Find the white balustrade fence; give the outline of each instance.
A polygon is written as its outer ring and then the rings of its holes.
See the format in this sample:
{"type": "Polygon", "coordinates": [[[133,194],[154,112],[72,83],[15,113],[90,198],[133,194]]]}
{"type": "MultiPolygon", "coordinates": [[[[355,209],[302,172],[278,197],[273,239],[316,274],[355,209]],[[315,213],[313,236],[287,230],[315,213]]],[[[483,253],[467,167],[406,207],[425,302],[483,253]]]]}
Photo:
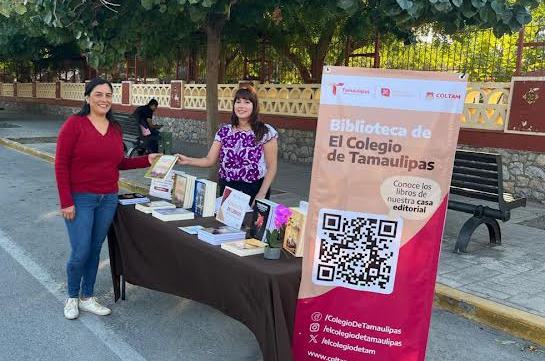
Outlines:
{"type": "Polygon", "coordinates": [[[39,98],[55,98],[56,96],[56,84],[54,83],[37,83],[36,86],[36,97],[39,98]]]}
{"type": "Polygon", "coordinates": [[[31,83],[17,83],[17,97],[32,97],[32,92],[33,84],[31,83]]]}
{"type": "Polygon", "coordinates": [[[143,105],[148,103],[152,99],[156,99],[158,102],[160,107],[168,107],[170,104],[170,98],[171,84],[132,84],[131,91],[131,104],[136,105],[143,105]]]}
{"type": "MultiPolygon", "coordinates": [[[[494,130],[503,130],[509,107],[508,103],[510,88],[510,83],[468,83],[465,105],[461,119],[462,127],[467,128],[494,130]]],[[[258,84],[256,89],[260,103],[260,112],[264,114],[306,117],[317,117],[320,98],[320,84],[258,84]]],[[[171,84],[131,84],[130,105],[145,105],[152,97],[158,101],[160,107],[170,107],[171,84]]],[[[182,109],[199,110],[206,110],[206,84],[187,84],[183,83],[183,90],[182,109]]],[[[231,111],[234,95],[239,88],[239,84],[218,84],[218,107],[220,111],[231,111]]],[[[85,83],[61,83],[61,98],[69,100],[83,100],[85,83]]],[[[55,98],[56,83],[36,83],[36,98],[55,98]]],[[[17,83],[17,97],[32,97],[32,83],[17,83]]],[[[122,99],[123,84],[113,83],[113,104],[120,104],[122,99]]],[[[14,96],[14,83],[2,83],[1,87],[3,96],[14,96]]]]}
{"type": "Polygon", "coordinates": [[[73,100],[84,100],[85,83],[61,83],[61,97],[62,99],[73,100]]]}

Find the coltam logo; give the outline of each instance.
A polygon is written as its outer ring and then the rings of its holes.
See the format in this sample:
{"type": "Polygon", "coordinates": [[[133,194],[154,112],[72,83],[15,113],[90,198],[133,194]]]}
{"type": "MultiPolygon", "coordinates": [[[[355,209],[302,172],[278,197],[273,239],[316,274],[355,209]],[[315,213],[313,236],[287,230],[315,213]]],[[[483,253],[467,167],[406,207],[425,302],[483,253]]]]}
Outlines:
{"type": "Polygon", "coordinates": [[[336,95],[337,93],[337,88],[341,89],[344,85],[344,83],[334,83],[330,85],[332,85],[332,91],[333,95],[336,95]]]}
{"type": "Polygon", "coordinates": [[[426,95],[426,99],[430,100],[435,99],[457,100],[461,99],[461,95],[459,94],[452,93],[434,92],[427,92],[426,95]]]}
{"type": "Polygon", "coordinates": [[[391,93],[391,90],[388,88],[381,88],[381,95],[385,97],[390,97],[391,93]]]}

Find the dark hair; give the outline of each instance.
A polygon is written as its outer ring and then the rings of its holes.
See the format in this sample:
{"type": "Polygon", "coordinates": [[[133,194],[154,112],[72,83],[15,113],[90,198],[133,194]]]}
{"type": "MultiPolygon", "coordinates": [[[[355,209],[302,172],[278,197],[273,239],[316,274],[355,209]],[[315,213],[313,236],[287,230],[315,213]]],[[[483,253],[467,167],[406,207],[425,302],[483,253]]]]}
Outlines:
{"type": "Polygon", "coordinates": [[[151,99],[148,103],[147,105],[151,107],[151,106],[156,105],[154,106],[158,106],[158,101],[155,99],[151,99]]]}
{"type": "Polygon", "coordinates": [[[249,100],[253,105],[253,109],[249,121],[251,127],[254,133],[256,138],[256,142],[260,142],[268,131],[268,129],[262,121],[258,118],[259,112],[259,105],[256,92],[252,86],[247,85],[237,90],[235,94],[233,102],[233,107],[231,117],[231,125],[238,126],[239,120],[235,113],[234,109],[236,100],[241,99],[249,100]]]}
{"type": "MultiPolygon", "coordinates": [[[[108,81],[104,79],[97,77],[86,83],[84,92],[84,96],[90,96],[91,92],[93,91],[95,87],[103,84],[107,84],[113,92],[113,88],[112,84],[108,81]]],[[[76,115],[85,116],[90,114],[90,105],[85,100],[81,110],[76,115]]],[[[106,118],[111,122],[118,126],[121,130],[120,124],[114,118],[111,108],[106,114],[106,118]]]]}

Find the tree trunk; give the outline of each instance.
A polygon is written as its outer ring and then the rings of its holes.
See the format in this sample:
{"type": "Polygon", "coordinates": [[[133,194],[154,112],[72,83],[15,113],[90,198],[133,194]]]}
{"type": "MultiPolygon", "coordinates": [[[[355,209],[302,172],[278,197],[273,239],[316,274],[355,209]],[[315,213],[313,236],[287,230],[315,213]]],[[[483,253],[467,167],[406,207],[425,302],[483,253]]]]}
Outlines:
{"type": "MultiPolygon", "coordinates": [[[[207,44],[206,75],[206,99],[207,121],[207,143],[209,147],[212,145],[214,135],[218,128],[219,123],[218,98],[218,82],[220,62],[221,38],[221,31],[225,22],[225,17],[219,18],[211,16],[208,21],[206,26],[207,44]]],[[[213,180],[217,180],[217,165],[209,170],[209,179],[213,180]]]]}

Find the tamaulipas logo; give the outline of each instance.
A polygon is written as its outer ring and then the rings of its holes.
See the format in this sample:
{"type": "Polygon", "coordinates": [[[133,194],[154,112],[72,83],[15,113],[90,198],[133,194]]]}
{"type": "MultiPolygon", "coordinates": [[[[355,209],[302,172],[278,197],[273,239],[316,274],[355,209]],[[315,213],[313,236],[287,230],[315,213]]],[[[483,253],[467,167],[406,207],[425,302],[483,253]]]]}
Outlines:
{"type": "Polygon", "coordinates": [[[332,86],[332,91],[333,95],[336,95],[337,93],[337,89],[341,90],[340,89],[344,86],[344,83],[333,83],[331,84],[332,86]]]}
{"type": "Polygon", "coordinates": [[[367,95],[371,94],[370,90],[365,88],[352,88],[348,87],[345,83],[331,83],[332,94],[335,96],[339,93],[347,95],[367,95]]]}

